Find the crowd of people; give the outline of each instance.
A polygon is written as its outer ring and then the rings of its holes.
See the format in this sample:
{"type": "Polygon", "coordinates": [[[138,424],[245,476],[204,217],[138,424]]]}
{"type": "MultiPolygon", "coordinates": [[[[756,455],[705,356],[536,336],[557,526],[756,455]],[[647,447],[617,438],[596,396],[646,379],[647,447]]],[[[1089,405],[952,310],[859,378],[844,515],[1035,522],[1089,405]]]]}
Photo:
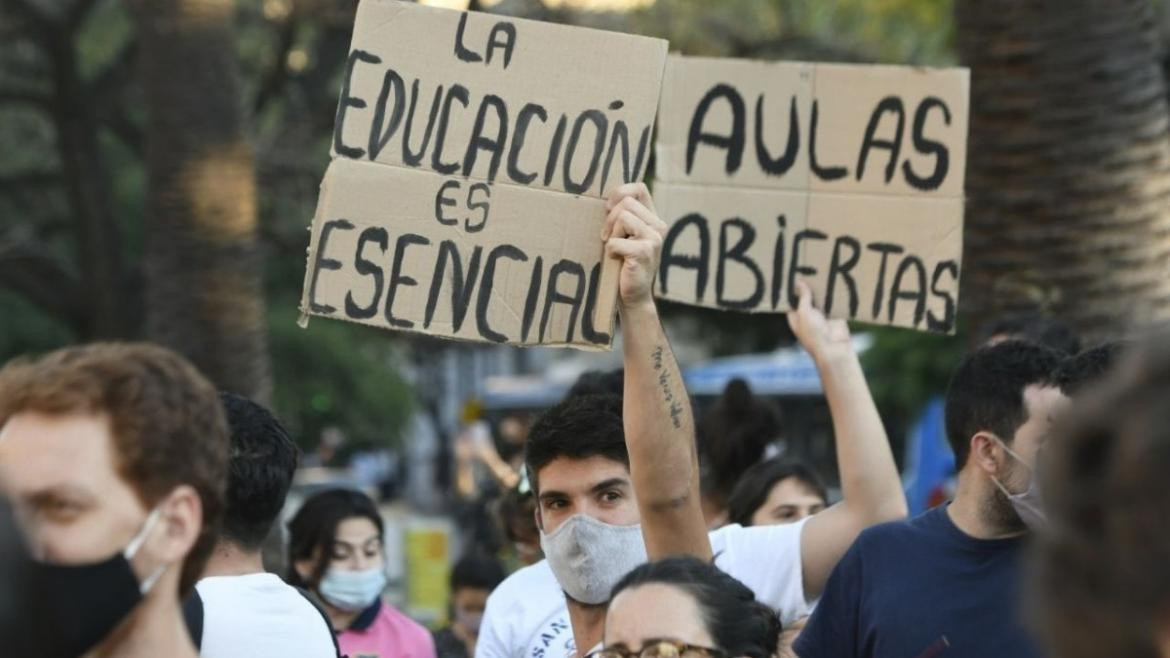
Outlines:
{"type": "Polygon", "coordinates": [[[952,500],[911,519],[888,438],[844,321],[826,319],[803,282],[788,325],[817,368],[830,413],[840,489],[835,501],[814,469],[769,451],[783,422],[736,382],[698,424],[651,294],[665,228],[644,185],[621,186],[609,198],[603,239],[608,254],[623,261],[619,285],[623,370],[583,378],[563,400],[537,417],[510,420],[502,454],[472,417],[457,449],[457,488],[471,520],[490,515],[516,560],[509,575],[490,544],[470,540],[451,571],[450,624],[433,633],[383,599],[388,580],[384,520],[375,501],[355,489],[326,489],[304,500],[289,522],[284,573],[266,570],[263,547],[283,509],[299,461],[296,446],[278,420],[259,403],[217,390],[181,355],[147,344],[92,344],[13,361],[0,370],[0,630],[4,656],[330,656],[414,658],[760,658],[1121,656],[1170,658],[1170,537],[1166,530],[1170,499],[1160,479],[1170,468],[1170,353],[1164,340],[1082,347],[1059,322],[1018,318],[995,324],[955,369],[945,397],[946,435],[955,456],[957,483],[952,500]],[[487,505],[481,489],[497,491],[487,505]]]}

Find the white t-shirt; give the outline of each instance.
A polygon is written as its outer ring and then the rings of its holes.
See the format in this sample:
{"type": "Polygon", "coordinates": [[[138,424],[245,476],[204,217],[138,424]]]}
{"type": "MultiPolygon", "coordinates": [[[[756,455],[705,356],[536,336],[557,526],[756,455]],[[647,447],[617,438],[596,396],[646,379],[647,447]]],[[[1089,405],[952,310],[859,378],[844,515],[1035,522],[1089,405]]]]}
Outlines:
{"type": "Polygon", "coordinates": [[[235,576],[219,576],[204,578],[195,585],[202,603],[203,621],[200,655],[206,658],[251,657],[336,658],[337,654],[329,624],[319,611],[298,591],[270,572],[235,576]]]}
{"type": "MultiPolygon", "coordinates": [[[[503,581],[489,597],[476,647],[476,658],[563,658],[574,655],[575,645],[564,594],[546,560],[518,571],[503,581]]],[[[812,607],[806,600],[803,589],[800,540],[805,520],[797,523],[783,525],[744,527],[737,525],[726,526],[711,533],[710,539],[716,566],[742,582],[754,592],[757,599],[775,610],[785,625],[810,614],[812,607]]]]}

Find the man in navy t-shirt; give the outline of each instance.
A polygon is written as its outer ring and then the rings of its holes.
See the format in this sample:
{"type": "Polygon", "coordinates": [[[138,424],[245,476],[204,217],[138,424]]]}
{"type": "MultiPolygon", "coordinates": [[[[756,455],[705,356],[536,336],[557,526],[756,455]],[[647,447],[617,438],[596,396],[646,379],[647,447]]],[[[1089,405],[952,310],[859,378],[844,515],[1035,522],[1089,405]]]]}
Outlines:
{"type": "Polygon", "coordinates": [[[950,504],[927,512],[911,520],[880,525],[863,532],[832,573],[817,608],[793,647],[800,658],[1029,658],[1040,654],[1023,625],[1021,599],[1021,554],[1028,528],[1020,514],[1032,521],[1032,471],[1037,451],[1046,440],[1052,417],[1066,401],[1053,379],[1061,357],[1044,347],[1016,340],[980,349],[966,358],[953,376],[946,399],[946,430],[960,468],[956,496],[950,504]]]}

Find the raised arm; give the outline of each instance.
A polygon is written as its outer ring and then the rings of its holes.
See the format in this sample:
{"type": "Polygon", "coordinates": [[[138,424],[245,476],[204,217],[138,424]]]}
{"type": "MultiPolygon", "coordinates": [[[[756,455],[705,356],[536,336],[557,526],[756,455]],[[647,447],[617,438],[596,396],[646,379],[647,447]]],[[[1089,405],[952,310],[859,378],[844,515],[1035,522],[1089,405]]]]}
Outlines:
{"type": "Polygon", "coordinates": [[[701,509],[697,452],[692,411],[679,369],[663,330],[652,293],[666,227],[656,213],[646,185],[639,183],[620,186],[610,195],[607,205],[609,211],[603,233],[607,256],[621,259],[619,311],[622,325],[624,368],[624,430],[630,458],[630,468],[648,555],[652,559],[675,554],[689,554],[708,561],[711,557],[711,549],[701,509]]]}
{"type": "Polygon", "coordinates": [[[810,600],[820,595],[832,570],[862,530],[877,523],[904,518],[907,514],[907,505],[888,439],[852,345],[848,328],[844,320],[829,320],[814,306],[811,289],[802,281],[797,283],[800,301],[797,309],[789,312],[788,319],[791,328],[803,347],[814,358],[829,406],[834,432],[843,500],[809,519],[804,528],[801,539],[802,570],[805,595],[810,600]]]}

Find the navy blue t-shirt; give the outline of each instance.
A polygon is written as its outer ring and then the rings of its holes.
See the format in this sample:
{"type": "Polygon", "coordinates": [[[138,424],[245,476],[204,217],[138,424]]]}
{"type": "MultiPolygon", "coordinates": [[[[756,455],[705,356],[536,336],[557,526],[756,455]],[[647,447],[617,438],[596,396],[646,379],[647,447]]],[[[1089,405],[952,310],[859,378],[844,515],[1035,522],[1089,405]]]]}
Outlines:
{"type": "Polygon", "coordinates": [[[943,506],[909,520],[879,525],[863,531],[832,573],[816,609],[793,647],[799,658],[1035,658],[1039,653],[1020,620],[1021,563],[1023,539],[981,540],[966,535],[956,527],[943,506]]]}

